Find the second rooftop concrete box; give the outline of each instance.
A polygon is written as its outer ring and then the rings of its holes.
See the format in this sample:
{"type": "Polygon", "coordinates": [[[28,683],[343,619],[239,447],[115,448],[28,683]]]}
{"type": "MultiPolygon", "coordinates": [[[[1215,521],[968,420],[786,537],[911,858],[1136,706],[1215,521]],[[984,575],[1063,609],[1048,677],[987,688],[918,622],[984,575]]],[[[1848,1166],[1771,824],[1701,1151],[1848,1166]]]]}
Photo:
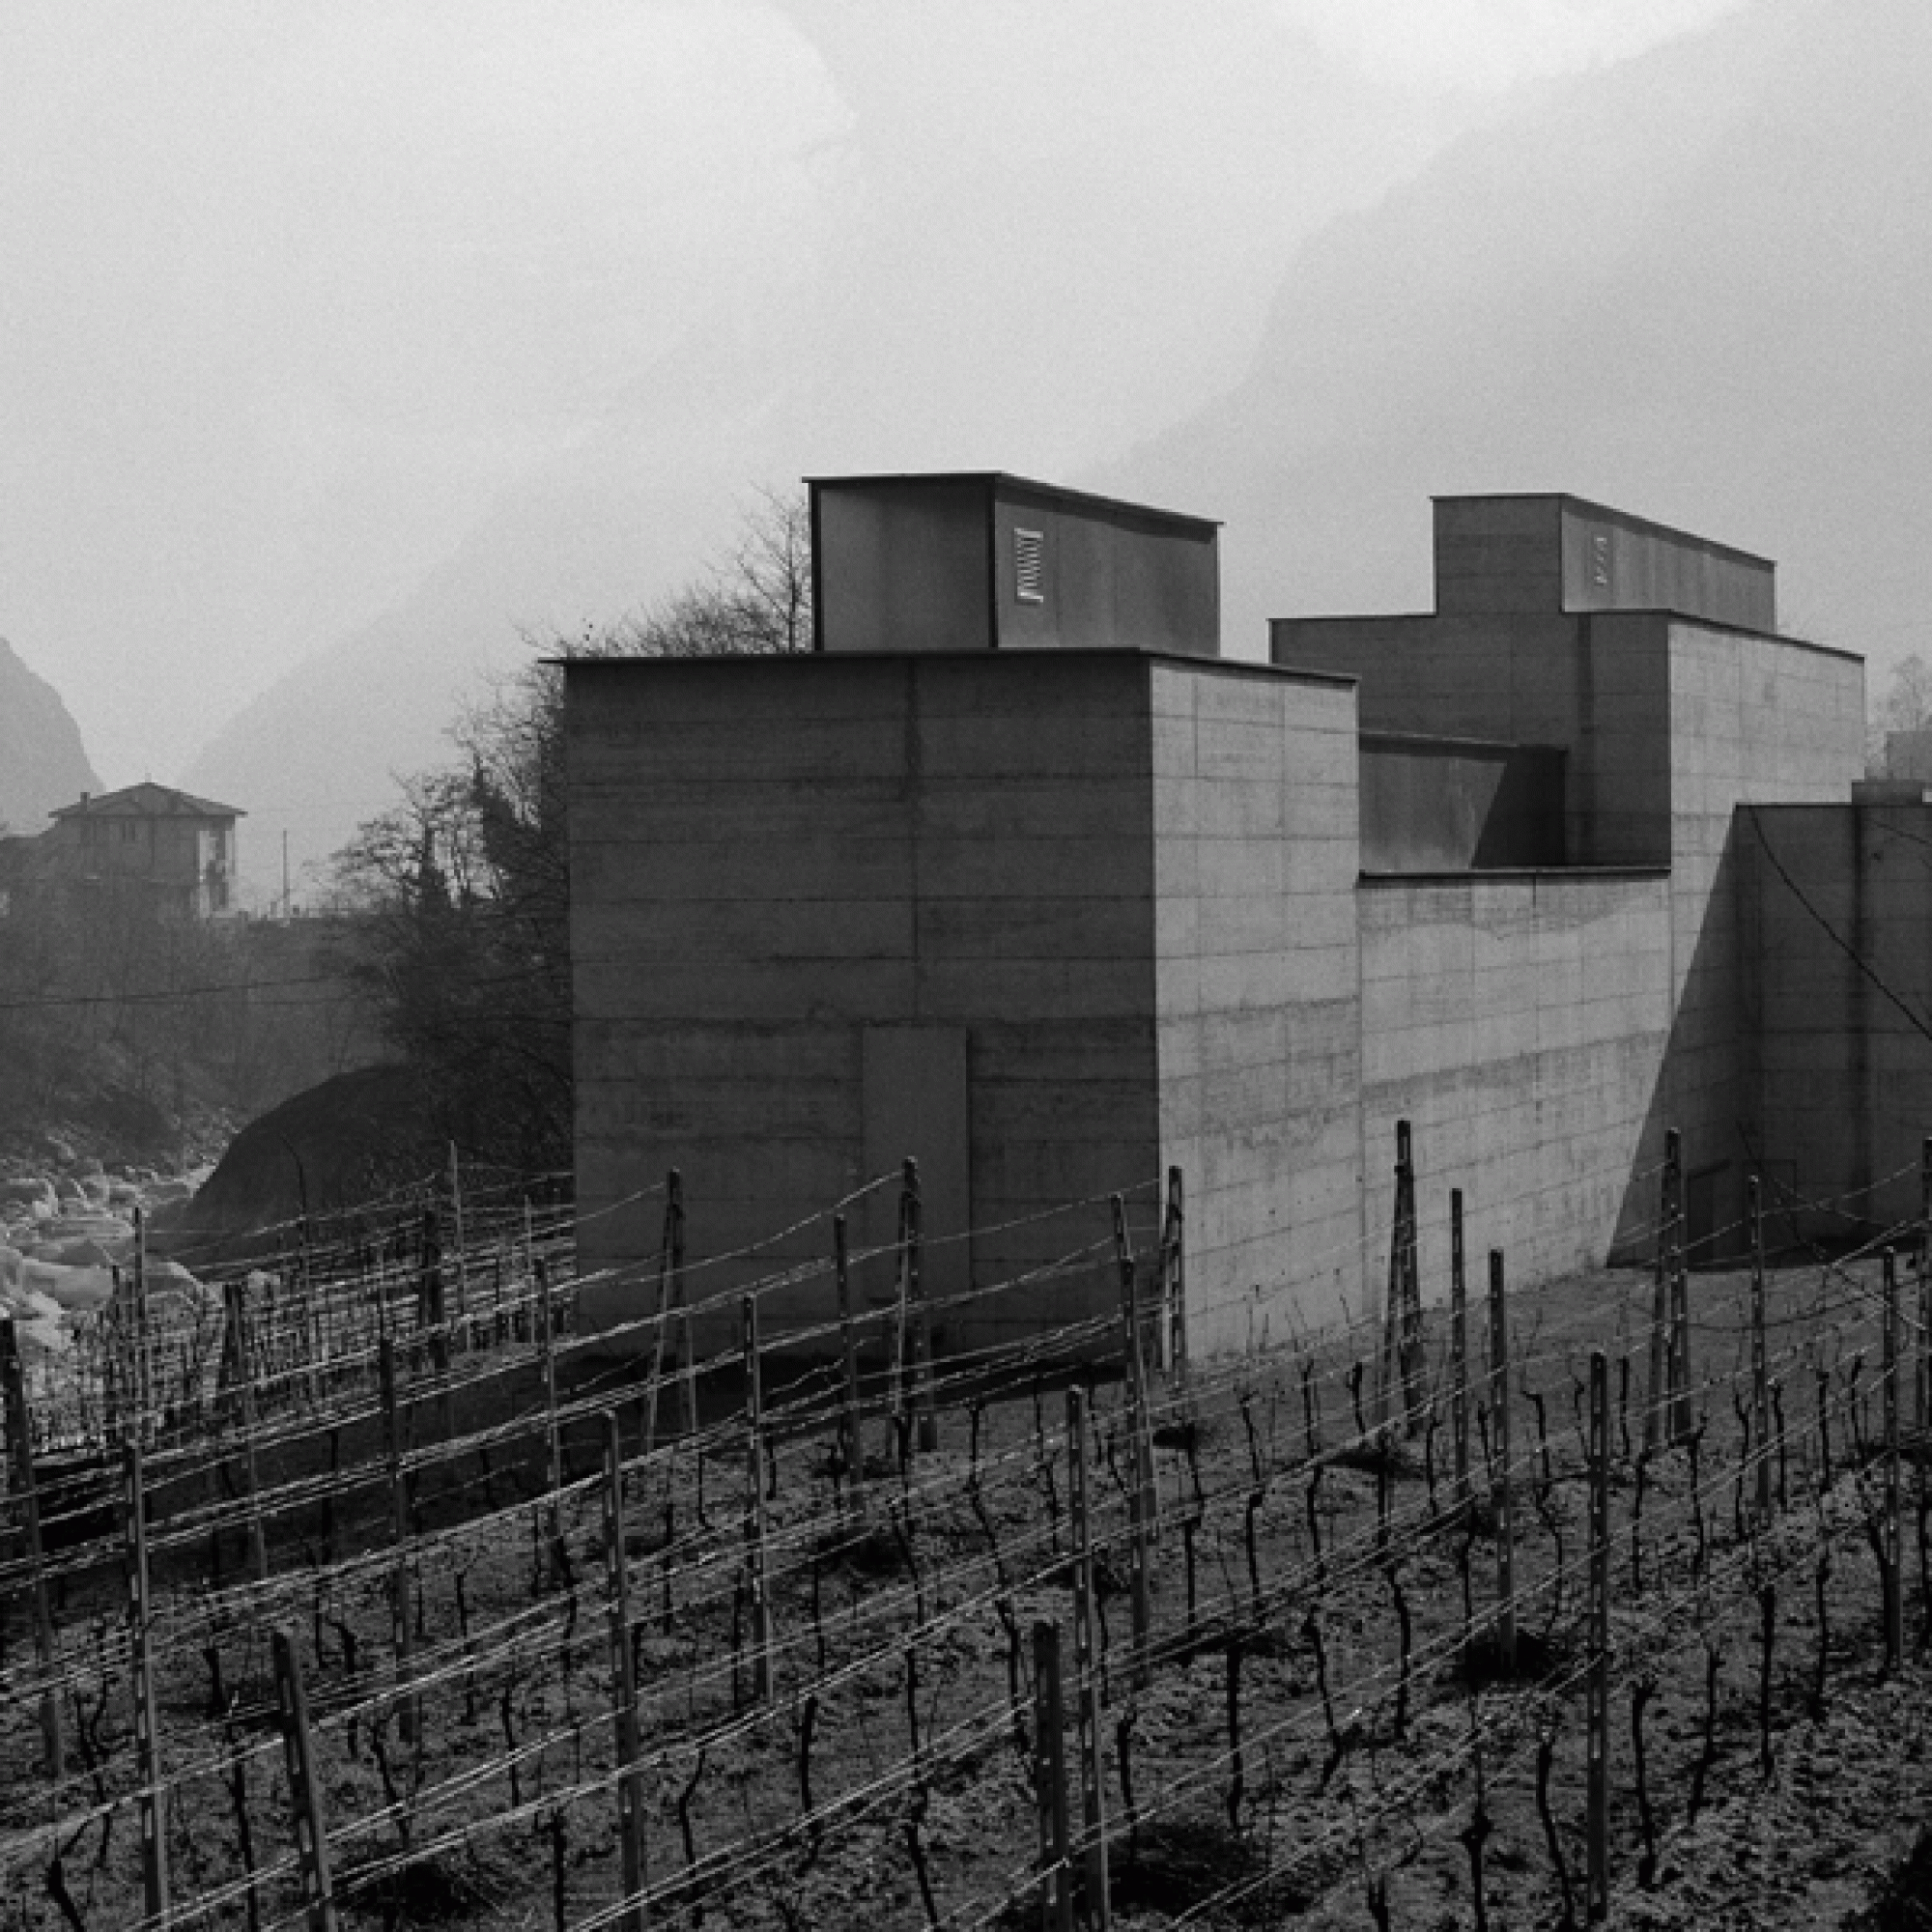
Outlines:
{"type": "Polygon", "coordinates": [[[1219,654],[1218,526],[1210,521],[1059,488],[998,472],[815,478],[810,481],[816,649],[834,652],[887,652],[1017,648],[1134,648],[1201,656],[1219,654]]]}
{"type": "MultiPolygon", "coordinates": [[[[921,1160],[927,1200],[928,1281],[940,1298],[989,1291],[940,1319],[948,1348],[974,1347],[1113,1308],[1106,1195],[1130,1190],[1140,1239],[1151,1239],[1165,1165],[1180,1160],[1190,1188],[1190,1302],[1220,1309],[1256,1280],[1281,1293],[1313,1222],[1358,1229],[1359,1147],[1343,1077],[1352,1073],[1358,992],[1350,897],[1355,869],[1352,689],[1347,682],[1120,650],[697,661],[574,661],[566,670],[577,1029],[577,1157],[583,1265],[625,1271],[585,1291],[586,1324],[608,1328],[651,1313],[660,1202],[637,1197],[675,1165],[684,1177],[696,1299],[830,1253],[822,1218],[753,1261],[711,1262],[821,1211],[911,1153],[921,1160]],[[1088,1264],[1003,1294],[988,1292],[1016,1273],[1089,1247],[1088,1264]],[[1287,831],[1300,857],[1256,869],[1287,831]]],[[[761,1297],[773,1342],[820,1331],[832,1308],[824,1277],[761,1297]]],[[[888,1239],[890,1215],[858,1205],[858,1238],[888,1239]]],[[[861,1271],[861,1301],[891,1294],[884,1263],[861,1271]]]]}
{"type": "Polygon", "coordinates": [[[1435,502],[1435,606],[1438,613],[1560,611],[1663,611],[1768,633],[1776,630],[1775,563],[1720,543],[1564,494],[1443,497],[1435,502]]]}

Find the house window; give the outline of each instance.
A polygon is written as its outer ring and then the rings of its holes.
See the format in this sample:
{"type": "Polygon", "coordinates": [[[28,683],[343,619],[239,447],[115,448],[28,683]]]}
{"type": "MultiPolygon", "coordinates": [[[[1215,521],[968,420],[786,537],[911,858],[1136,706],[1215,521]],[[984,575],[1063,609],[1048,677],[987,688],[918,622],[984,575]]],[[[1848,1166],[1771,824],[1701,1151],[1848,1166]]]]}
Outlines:
{"type": "Polygon", "coordinates": [[[141,828],[138,820],[128,820],[123,822],[121,829],[121,840],[123,844],[133,844],[139,841],[141,828]]]}
{"type": "Polygon", "coordinates": [[[1017,602],[1043,604],[1043,531],[1014,527],[1015,585],[1017,602]]]}

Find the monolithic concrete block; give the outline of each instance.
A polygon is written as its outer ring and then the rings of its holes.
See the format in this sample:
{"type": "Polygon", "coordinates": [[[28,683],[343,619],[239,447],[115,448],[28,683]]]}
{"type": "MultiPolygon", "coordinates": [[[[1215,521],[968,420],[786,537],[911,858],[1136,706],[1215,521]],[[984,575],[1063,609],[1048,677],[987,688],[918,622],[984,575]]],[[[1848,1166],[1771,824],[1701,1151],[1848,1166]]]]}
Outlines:
{"type": "Polygon", "coordinates": [[[1218,840],[1278,843],[1287,831],[1288,804],[1283,785],[1273,780],[1259,781],[1204,779],[1185,787],[1175,784],[1189,795],[1184,799],[1163,792],[1156,797],[1156,824],[1163,829],[1189,829],[1218,840]]]}
{"type": "Polygon", "coordinates": [[[640,838],[573,842],[573,921],[584,931],[583,920],[628,906],[684,899],[743,899],[757,905],[814,899],[881,899],[910,896],[914,878],[914,846],[909,837],[835,839],[802,835],[798,822],[766,824],[750,817],[731,835],[683,844],[640,838]]]}
{"type": "Polygon", "coordinates": [[[898,776],[904,765],[904,736],[899,730],[866,726],[847,719],[803,719],[768,722],[762,729],[755,721],[727,718],[696,721],[665,716],[630,732],[611,731],[582,742],[573,735],[570,750],[574,779],[584,783],[623,782],[631,773],[646,774],[658,785],[684,779],[710,787],[736,781],[755,783],[839,777],[868,781],[898,776]]]}
{"type": "Polygon", "coordinates": [[[862,1125],[858,1091],[850,1084],[809,1079],[789,1080],[772,1075],[763,1078],[636,1082],[594,1080],[586,1083],[579,1104],[585,1132],[612,1137],[640,1131],[667,1145],[735,1139],[825,1139],[856,1134],[862,1125]]]}
{"type": "Polygon", "coordinates": [[[738,962],[642,961],[599,948],[593,923],[581,952],[574,943],[574,983],[579,1009],[605,1014],[623,1012],[640,1019],[781,1020],[789,1017],[853,1021],[914,1017],[915,965],[909,960],[847,959],[738,962]]]}
{"type": "Polygon", "coordinates": [[[858,1077],[858,1034],[856,1028],[739,1022],[716,1027],[685,1020],[649,1022],[582,1019],[577,1023],[577,1048],[595,1078],[618,1081],[752,1077],[779,1065],[792,1077],[833,1080],[858,1077]]]}
{"type": "Polygon", "coordinates": [[[1089,959],[1115,956],[1147,956],[1152,937],[1154,903],[1148,895],[1113,898],[1080,896],[964,898],[928,897],[917,906],[917,947],[925,959],[1089,959]]]}
{"type": "Polygon", "coordinates": [[[1203,899],[1235,897],[1255,900],[1279,899],[1284,893],[1286,876],[1286,848],[1279,838],[1202,838],[1198,845],[1198,891],[1203,899]]]}
{"type": "Polygon", "coordinates": [[[1054,837],[1031,832],[995,841],[939,836],[921,838],[918,848],[918,893],[924,898],[944,896],[982,898],[1009,896],[1020,899],[1049,896],[1110,898],[1149,895],[1153,882],[1151,841],[1123,834],[1111,837],[1054,837]]]}
{"type": "Polygon", "coordinates": [[[583,936],[585,944],[642,966],[656,960],[745,962],[903,958],[914,950],[914,905],[908,897],[776,899],[763,902],[736,896],[715,899],[680,898],[606,907],[583,936]]]}
{"type": "Polygon", "coordinates": [[[1124,1139],[1103,1111],[1096,1109],[1089,1136],[1031,1142],[1001,1135],[989,1140],[982,1136],[975,1117],[975,1220],[980,1224],[996,1222],[1037,1208],[1155,1183],[1161,1179],[1159,1151],[1150,1120],[1146,1135],[1124,1139]]]}
{"type": "Polygon", "coordinates": [[[1157,890],[1154,905],[1154,943],[1157,957],[1197,956],[1201,951],[1200,926],[1200,901],[1193,897],[1171,897],[1157,890]]]}
{"type": "Polygon", "coordinates": [[[1151,771],[1151,736],[1146,717],[1046,716],[1018,712],[1012,714],[925,718],[921,721],[918,740],[922,773],[927,778],[999,781],[1007,778],[1091,777],[1151,771]]]}
{"type": "Polygon", "coordinates": [[[1084,959],[926,959],[916,965],[918,1015],[934,1019],[955,1019],[968,1023],[984,1014],[1018,1021],[1151,1018],[1154,1000],[1154,970],[1151,958],[1106,956],[1084,959]]]}
{"type": "Polygon", "coordinates": [[[923,773],[915,790],[903,798],[900,827],[923,838],[1000,839],[1028,836],[1120,838],[1141,832],[1150,815],[1146,779],[1113,775],[1029,780],[1011,778],[990,786],[978,777],[940,780],[923,773]]]}

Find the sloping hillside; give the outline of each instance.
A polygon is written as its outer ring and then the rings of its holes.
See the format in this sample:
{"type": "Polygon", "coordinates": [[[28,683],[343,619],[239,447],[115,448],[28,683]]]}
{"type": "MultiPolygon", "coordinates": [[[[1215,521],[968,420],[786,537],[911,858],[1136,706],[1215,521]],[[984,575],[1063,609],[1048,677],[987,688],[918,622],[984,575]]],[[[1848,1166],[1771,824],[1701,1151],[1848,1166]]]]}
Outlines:
{"type": "Polygon", "coordinates": [[[717,370],[699,356],[659,366],[603,430],[510,490],[469,538],[397,607],[285,675],[222,727],[185,774],[186,786],[246,801],[251,814],[242,844],[242,866],[258,888],[280,884],[281,834],[287,830],[298,896],[303,866],[325,861],[363,819],[396,801],[392,776],[454,757],[446,733],[464,702],[484,696],[486,675],[579,633],[586,622],[611,621],[685,583],[766,471],[743,424],[733,424],[717,370]],[[665,447],[706,451],[703,462],[665,466],[665,447]]]}
{"type": "Polygon", "coordinates": [[[1551,88],[1509,124],[1466,140],[1375,212],[1341,223],[1308,248],[1288,280],[1250,375],[1228,396],[1106,476],[1105,485],[1227,519],[1225,578],[1231,648],[1258,655],[1268,614],[1428,607],[1430,494],[1566,488],[1778,557],[1784,623],[1881,658],[1932,641],[1932,555],[1921,538],[1932,455],[1918,415],[1932,374],[1932,337],[1921,321],[1932,293],[1932,128],[1922,111],[1932,13],[1903,0],[1850,7],[1797,0],[1764,7],[1609,72],[1551,88]]]}
{"type": "Polygon", "coordinates": [[[82,791],[99,788],[74,722],[53,685],[28,668],[5,639],[0,639],[0,830],[21,836],[44,831],[48,811],[75,801],[82,791]]]}

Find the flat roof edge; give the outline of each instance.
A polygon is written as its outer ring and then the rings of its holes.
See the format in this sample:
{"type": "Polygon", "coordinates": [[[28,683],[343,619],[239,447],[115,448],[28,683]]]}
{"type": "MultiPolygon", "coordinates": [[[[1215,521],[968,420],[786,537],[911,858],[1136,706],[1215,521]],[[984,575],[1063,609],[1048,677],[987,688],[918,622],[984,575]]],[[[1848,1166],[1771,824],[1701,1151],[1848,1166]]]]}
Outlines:
{"type": "Polygon", "coordinates": [[[1099,495],[1002,470],[878,472],[853,474],[807,476],[802,479],[811,489],[847,487],[862,488],[897,484],[969,485],[1002,487],[1083,507],[1146,516],[1213,533],[1223,527],[1222,521],[1141,501],[1099,495]]]}
{"type": "Polygon", "coordinates": [[[814,665],[1021,662],[1121,661],[1140,662],[1218,674],[1263,675],[1291,682],[1332,688],[1356,689],[1362,680],[1355,674],[1273,665],[1264,660],[1235,659],[1126,646],[1086,647],[1032,647],[1009,645],[996,649],[862,651],[798,651],[691,656],[571,656],[543,658],[539,662],[570,671],[590,668],[625,668],[814,665]]]}
{"type": "Polygon", "coordinates": [[[1432,494],[1431,503],[1506,501],[1534,501],[1550,502],[1597,517],[1605,518],[1641,532],[1679,541],[1732,559],[1776,571],[1776,560],[1694,532],[1567,492],[1543,492],[1525,491],[1432,494]]]}
{"type": "Polygon", "coordinates": [[[1632,617],[1659,619],[1748,638],[1862,665],[1866,654],[1841,646],[1833,646],[1780,631],[1767,631],[1716,617],[1667,607],[1643,606],[1592,611],[1568,609],[1535,611],[1387,612],[1383,613],[1335,613],[1267,618],[1270,630],[1277,625],[1376,625],[1451,622],[1465,626],[1492,623],[1547,622],[1553,619],[1608,620],[1632,617]]]}

